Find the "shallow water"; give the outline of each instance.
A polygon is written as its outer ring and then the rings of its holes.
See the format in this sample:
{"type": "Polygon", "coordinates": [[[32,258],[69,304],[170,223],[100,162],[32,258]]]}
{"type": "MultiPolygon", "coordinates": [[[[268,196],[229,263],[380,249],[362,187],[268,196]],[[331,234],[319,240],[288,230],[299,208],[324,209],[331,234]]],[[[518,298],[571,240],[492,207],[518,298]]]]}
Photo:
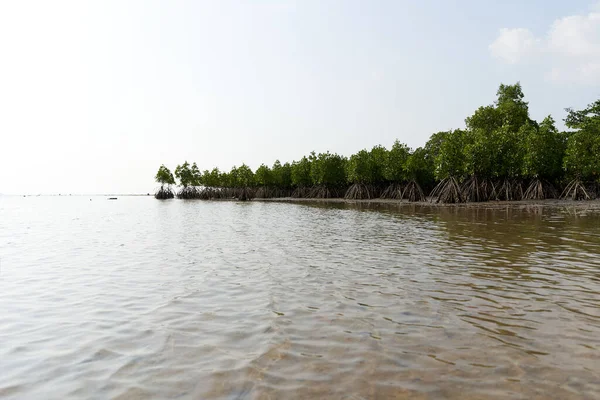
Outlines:
{"type": "Polygon", "coordinates": [[[411,205],[251,203],[157,200],[145,197],[121,197],[116,202],[96,197],[0,197],[0,398],[29,399],[236,398],[308,398],[359,399],[390,398],[464,398],[559,399],[600,397],[600,211],[558,207],[434,207],[411,205]]]}

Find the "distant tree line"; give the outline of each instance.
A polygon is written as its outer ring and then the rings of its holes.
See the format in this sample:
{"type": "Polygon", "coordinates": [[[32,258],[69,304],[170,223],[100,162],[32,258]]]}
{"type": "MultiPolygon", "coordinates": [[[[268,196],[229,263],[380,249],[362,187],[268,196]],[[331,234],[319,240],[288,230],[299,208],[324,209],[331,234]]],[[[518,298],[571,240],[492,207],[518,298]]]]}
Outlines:
{"type": "Polygon", "coordinates": [[[467,128],[434,133],[424,146],[413,150],[397,140],[390,149],[378,145],[369,150],[362,150],[348,157],[329,152],[317,154],[313,152],[299,160],[283,164],[278,160],[271,166],[263,164],[254,171],[244,164],[227,172],[217,169],[200,171],[196,163],[185,162],[175,168],[174,175],[163,164],[154,178],[161,185],[156,194],[157,198],[211,199],[228,198],[248,199],[277,197],[371,199],[375,198],[402,199],[409,201],[424,201],[427,193],[433,201],[446,203],[555,198],[590,199],[600,196],[600,99],[582,110],[567,109],[565,124],[569,131],[560,132],[550,115],[540,122],[531,119],[521,86],[518,82],[513,85],[500,85],[494,104],[480,107],[465,120],[467,128]],[[176,194],[172,188],[177,180],[179,188],[176,194]]]}

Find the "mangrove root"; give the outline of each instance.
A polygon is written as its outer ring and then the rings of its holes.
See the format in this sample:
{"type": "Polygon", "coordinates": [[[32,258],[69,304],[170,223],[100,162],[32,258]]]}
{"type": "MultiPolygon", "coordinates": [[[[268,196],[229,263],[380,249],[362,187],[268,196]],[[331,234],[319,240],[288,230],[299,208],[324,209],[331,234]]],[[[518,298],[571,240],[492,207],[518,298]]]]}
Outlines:
{"type": "Polygon", "coordinates": [[[237,188],[235,191],[235,198],[240,201],[246,201],[251,200],[254,196],[254,194],[251,188],[247,187],[242,187],[244,188],[237,188]]]}
{"type": "Polygon", "coordinates": [[[401,198],[406,199],[411,202],[424,201],[426,198],[422,189],[418,183],[414,180],[411,180],[406,186],[402,192],[401,198]]]}
{"type": "Polygon", "coordinates": [[[257,189],[255,193],[255,198],[268,198],[277,197],[275,196],[274,195],[274,191],[270,188],[263,186],[257,189]]]}
{"type": "Polygon", "coordinates": [[[296,198],[305,198],[309,197],[310,191],[310,189],[302,186],[303,187],[298,187],[292,192],[291,197],[296,198]]]}
{"type": "Polygon", "coordinates": [[[346,192],[344,198],[353,200],[358,199],[371,199],[375,197],[374,193],[375,191],[372,186],[361,183],[354,183],[346,192]]]}
{"type": "Polygon", "coordinates": [[[170,199],[174,198],[174,194],[170,187],[165,188],[161,187],[155,194],[155,198],[158,199],[170,199]]]}
{"type": "Polygon", "coordinates": [[[581,181],[577,179],[575,179],[568,184],[565,189],[562,193],[560,197],[561,199],[565,199],[570,198],[573,200],[587,200],[591,199],[591,198],[585,187],[581,181]]]}
{"type": "Polygon", "coordinates": [[[497,185],[498,189],[495,198],[499,200],[509,201],[522,200],[524,196],[522,182],[518,180],[514,180],[504,179],[501,184],[497,185]]]}
{"type": "Polygon", "coordinates": [[[532,181],[525,192],[523,198],[527,200],[540,200],[552,198],[557,198],[557,192],[553,185],[550,182],[537,178],[532,180],[532,181]]]}
{"type": "Polygon", "coordinates": [[[468,202],[480,202],[487,201],[491,198],[495,197],[496,195],[495,185],[486,179],[481,182],[476,175],[472,175],[469,179],[464,182],[461,188],[461,193],[463,201],[468,202]]]}
{"type": "Polygon", "coordinates": [[[336,198],[341,197],[339,191],[333,188],[328,187],[324,185],[319,185],[321,186],[316,186],[312,188],[308,196],[310,198],[336,198]]]}
{"type": "Polygon", "coordinates": [[[461,192],[460,187],[455,177],[447,177],[440,182],[433,190],[431,193],[431,198],[437,198],[436,201],[438,203],[455,203],[464,202],[461,192]]]}
{"type": "Polygon", "coordinates": [[[177,193],[177,197],[181,199],[199,199],[200,197],[200,192],[202,192],[195,187],[191,186],[188,186],[183,188],[177,193]]]}
{"type": "Polygon", "coordinates": [[[386,199],[394,199],[398,200],[402,199],[403,187],[401,184],[397,183],[393,183],[387,187],[383,192],[381,195],[381,198],[386,199]]]}

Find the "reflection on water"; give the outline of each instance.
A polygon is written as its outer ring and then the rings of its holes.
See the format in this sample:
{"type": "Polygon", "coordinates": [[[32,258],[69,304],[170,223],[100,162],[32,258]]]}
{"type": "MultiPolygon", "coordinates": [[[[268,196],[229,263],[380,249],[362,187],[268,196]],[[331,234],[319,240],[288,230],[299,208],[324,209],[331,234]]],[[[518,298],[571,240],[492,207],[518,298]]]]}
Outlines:
{"type": "Polygon", "coordinates": [[[149,398],[439,398],[597,398],[600,394],[600,212],[536,206],[444,207],[416,205],[239,203],[229,202],[161,201],[145,198],[120,198],[118,202],[84,198],[0,198],[0,398],[149,398]]]}

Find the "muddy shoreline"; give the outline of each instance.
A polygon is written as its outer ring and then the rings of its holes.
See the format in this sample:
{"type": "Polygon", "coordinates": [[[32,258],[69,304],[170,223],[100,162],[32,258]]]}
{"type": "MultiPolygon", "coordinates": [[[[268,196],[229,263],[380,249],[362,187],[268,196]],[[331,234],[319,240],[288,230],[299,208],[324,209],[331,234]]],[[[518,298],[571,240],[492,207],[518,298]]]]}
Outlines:
{"type": "Polygon", "coordinates": [[[466,203],[437,203],[433,200],[429,199],[423,202],[409,202],[405,200],[381,199],[380,198],[360,200],[350,200],[342,198],[327,198],[323,199],[313,198],[299,198],[286,197],[282,198],[253,198],[252,201],[269,202],[304,203],[324,203],[337,204],[360,205],[384,205],[407,206],[421,206],[445,208],[523,208],[540,207],[563,208],[600,211],[600,199],[576,201],[574,200],[561,200],[557,199],[537,200],[503,201],[472,202],[466,203]]]}

